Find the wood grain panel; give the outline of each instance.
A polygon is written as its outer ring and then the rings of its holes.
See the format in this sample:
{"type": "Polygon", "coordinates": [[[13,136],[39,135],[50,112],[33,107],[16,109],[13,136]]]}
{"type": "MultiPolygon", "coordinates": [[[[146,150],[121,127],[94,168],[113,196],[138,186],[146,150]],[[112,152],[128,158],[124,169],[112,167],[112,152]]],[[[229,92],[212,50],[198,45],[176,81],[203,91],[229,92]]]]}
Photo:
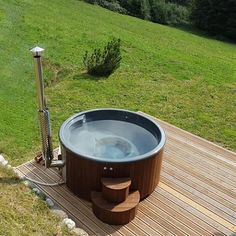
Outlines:
{"type": "Polygon", "coordinates": [[[156,155],[143,160],[127,163],[108,163],[98,162],[83,158],[76,155],[67,150],[62,147],[63,152],[66,157],[66,184],[72,192],[78,196],[88,200],[90,200],[90,191],[102,191],[101,179],[105,177],[106,178],[131,178],[131,183],[130,190],[139,190],[140,194],[140,198],[143,199],[152,193],[158,184],[160,179],[161,166],[162,162],[163,151],[161,151],[156,155]]]}

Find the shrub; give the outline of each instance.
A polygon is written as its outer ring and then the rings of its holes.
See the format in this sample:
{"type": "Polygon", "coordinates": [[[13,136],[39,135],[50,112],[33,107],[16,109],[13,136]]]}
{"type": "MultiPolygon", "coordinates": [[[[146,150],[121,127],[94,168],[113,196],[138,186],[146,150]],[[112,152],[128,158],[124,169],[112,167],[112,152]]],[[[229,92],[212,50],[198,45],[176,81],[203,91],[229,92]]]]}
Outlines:
{"type": "Polygon", "coordinates": [[[190,7],[193,5],[195,0],[167,0],[167,2],[176,3],[176,4],[185,6],[190,7]]]}
{"type": "Polygon", "coordinates": [[[161,0],[153,3],[152,10],[152,21],[163,24],[176,25],[186,24],[188,22],[189,16],[189,10],[185,7],[174,3],[166,2],[164,1],[166,0],[161,0]]]}
{"type": "Polygon", "coordinates": [[[84,0],[84,1],[89,3],[91,4],[95,4],[100,5],[100,6],[110,10],[116,12],[123,14],[128,14],[127,10],[125,8],[121,7],[119,3],[115,0],[84,0]]]}
{"type": "Polygon", "coordinates": [[[108,76],[114,72],[120,65],[121,58],[120,47],[120,43],[121,43],[120,39],[116,39],[114,38],[113,40],[107,43],[103,50],[99,49],[94,49],[93,54],[89,55],[87,50],[83,58],[83,63],[86,68],[88,74],[95,76],[108,76]]]}
{"type": "Polygon", "coordinates": [[[91,4],[95,4],[96,2],[96,0],[85,0],[83,1],[87,2],[91,4]]]}
{"type": "Polygon", "coordinates": [[[83,0],[90,3],[97,4],[101,6],[110,10],[118,12],[123,14],[127,14],[133,16],[159,23],[164,24],[176,25],[187,24],[189,23],[189,18],[190,12],[192,8],[194,0],[83,0]]]}
{"type": "Polygon", "coordinates": [[[96,3],[101,6],[112,11],[117,12],[123,14],[127,14],[127,10],[120,6],[119,3],[113,0],[96,0],[96,3]]]}
{"type": "Polygon", "coordinates": [[[150,4],[149,0],[143,0],[141,1],[140,12],[140,16],[141,18],[146,20],[150,20],[151,16],[151,11],[150,4]]]}
{"type": "Polygon", "coordinates": [[[127,10],[127,14],[144,19],[149,20],[150,18],[150,1],[148,0],[116,0],[119,2],[120,6],[127,10]]]}

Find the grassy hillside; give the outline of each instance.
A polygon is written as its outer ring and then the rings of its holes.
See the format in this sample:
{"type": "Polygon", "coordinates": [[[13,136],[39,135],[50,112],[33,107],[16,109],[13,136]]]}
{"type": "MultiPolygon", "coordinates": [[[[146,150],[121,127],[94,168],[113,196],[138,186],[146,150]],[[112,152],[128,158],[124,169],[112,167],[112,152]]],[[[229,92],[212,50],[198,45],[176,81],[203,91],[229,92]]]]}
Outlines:
{"type": "Polygon", "coordinates": [[[36,44],[46,49],[44,55],[46,81],[59,80],[46,89],[48,103],[51,113],[55,144],[57,141],[57,133],[62,122],[76,112],[86,109],[101,107],[116,107],[143,111],[231,149],[236,150],[236,46],[211,39],[202,37],[176,29],[117,14],[76,0],[20,0],[1,0],[0,11],[0,120],[0,152],[5,153],[12,164],[16,165],[31,158],[40,147],[39,135],[37,125],[37,111],[32,57],[27,50],[36,44]],[[123,59],[120,69],[108,79],[97,80],[82,74],[82,57],[85,51],[105,44],[111,37],[119,37],[122,41],[122,53],[123,59]]]}

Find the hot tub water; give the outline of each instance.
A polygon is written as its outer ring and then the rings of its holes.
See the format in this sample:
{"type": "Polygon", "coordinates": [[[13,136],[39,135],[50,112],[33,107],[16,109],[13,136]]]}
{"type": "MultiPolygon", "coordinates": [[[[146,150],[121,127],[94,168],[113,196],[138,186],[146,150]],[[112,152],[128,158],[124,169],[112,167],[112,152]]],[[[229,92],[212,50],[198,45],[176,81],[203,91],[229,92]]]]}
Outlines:
{"type": "Polygon", "coordinates": [[[150,132],[138,125],[123,121],[113,120],[98,120],[87,122],[84,117],[80,119],[84,122],[79,122],[71,128],[70,133],[69,141],[72,147],[77,150],[82,154],[104,159],[114,159],[131,158],[136,156],[141,155],[151,150],[157,145],[158,141],[150,132]]]}

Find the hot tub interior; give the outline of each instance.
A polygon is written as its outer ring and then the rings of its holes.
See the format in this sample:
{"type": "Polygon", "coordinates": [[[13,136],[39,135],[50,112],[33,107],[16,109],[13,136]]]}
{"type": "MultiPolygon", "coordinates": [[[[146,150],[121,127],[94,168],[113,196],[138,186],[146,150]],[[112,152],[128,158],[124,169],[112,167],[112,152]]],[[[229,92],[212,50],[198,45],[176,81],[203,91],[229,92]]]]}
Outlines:
{"type": "Polygon", "coordinates": [[[130,161],[136,159],[141,156],[154,150],[160,142],[161,138],[161,130],[148,119],[134,113],[122,110],[112,110],[95,110],[82,113],[76,115],[64,124],[60,133],[63,143],[73,152],[100,161],[130,161]]]}

